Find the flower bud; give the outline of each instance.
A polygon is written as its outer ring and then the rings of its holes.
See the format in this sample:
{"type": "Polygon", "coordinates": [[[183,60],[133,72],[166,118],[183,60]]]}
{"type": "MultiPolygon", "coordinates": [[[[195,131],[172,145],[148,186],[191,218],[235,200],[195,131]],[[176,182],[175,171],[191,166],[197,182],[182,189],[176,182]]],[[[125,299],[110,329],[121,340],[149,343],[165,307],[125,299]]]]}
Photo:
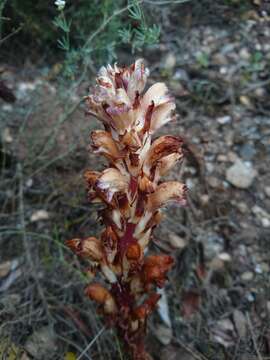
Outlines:
{"type": "Polygon", "coordinates": [[[82,239],[73,239],[66,241],[66,245],[78,255],[89,259],[95,261],[100,261],[103,257],[103,252],[100,240],[99,240],[94,237],[88,237],[90,238],[82,239]]]}
{"type": "Polygon", "coordinates": [[[102,305],[103,305],[104,311],[107,314],[111,314],[116,313],[117,309],[115,302],[110,292],[101,285],[97,283],[93,283],[95,284],[90,284],[85,290],[85,294],[91,299],[102,305]]]}

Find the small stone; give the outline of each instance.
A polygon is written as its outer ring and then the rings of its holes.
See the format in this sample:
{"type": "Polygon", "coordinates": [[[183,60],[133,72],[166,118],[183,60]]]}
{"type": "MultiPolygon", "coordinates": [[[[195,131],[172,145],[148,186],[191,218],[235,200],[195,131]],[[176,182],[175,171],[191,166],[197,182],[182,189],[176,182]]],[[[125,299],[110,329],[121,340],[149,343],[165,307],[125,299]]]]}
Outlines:
{"type": "Polygon", "coordinates": [[[245,160],[251,160],[256,154],[256,150],[252,144],[245,143],[242,147],[241,146],[240,153],[241,157],[245,160]]]}
{"type": "Polygon", "coordinates": [[[222,66],[219,71],[221,75],[225,75],[229,72],[228,71],[227,67],[223,66],[222,66]]]}
{"type": "Polygon", "coordinates": [[[222,54],[218,53],[214,55],[212,59],[213,64],[218,65],[223,65],[223,66],[228,64],[228,60],[227,60],[226,56],[225,56],[222,54]]]}
{"type": "Polygon", "coordinates": [[[268,212],[264,210],[264,209],[257,205],[256,205],[252,207],[252,211],[256,216],[258,220],[259,220],[264,228],[269,228],[270,226],[270,214],[266,213],[268,212]]]}
{"type": "Polygon", "coordinates": [[[228,160],[227,156],[223,154],[219,154],[217,157],[217,161],[222,162],[227,162],[228,160]]]}
{"type": "Polygon", "coordinates": [[[225,252],[223,252],[219,254],[218,257],[219,259],[225,262],[231,262],[232,260],[231,256],[229,256],[231,255],[225,252]]]}
{"type": "Polygon", "coordinates": [[[270,220],[267,218],[262,218],[261,221],[263,227],[265,228],[269,228],[270,226],[270,220]]]}
{"type": "Polygon", "coordinates": [[[181,81],[185,82],[189,82],[189,76],[186,70],[182,69],[177,69],[173,76],[173,80],[181,81]]]}
{"type": "Polygon", "coordinates": [[[11,134],[10,128],[6,127],[3,131],[2,138],[3,142],[7,143],[11,143],[13,142],[13,138],[11,134]]]}
{"type": "Polygon", "coordinates": [[[168,237],[169,238],[169,242],[172,247],[176,249],[183,249],[187,245],[185,240],[181,237],[177,235],[174,233],[170,233],[168,237]]]}
{"type": "Polygon", "coordinates": [[[226,171],[226,180],[236,187],[242,189],[246,189],[251,186],[252,183],[257,173],[251,166],[247,166],[246,163],[239,159],[226,171]]]}
{"type": "Polygon", "coordinates": [[[9,104],[5,104],[2,106],[2,110],[6,112],[12,112],[13,108],[13,106],[9,104]]]}
{"type": "Polygon", "coordinates": [[[233,163],[237,161],[239,159],[236,153],[235,153],[231,151],[229,151],[227,155],[228,159],[228,161],[233,162],[233,163]]]}
{"type": "Polygon", "coordinates": [[[254,93],[256,97],[261,98],[265,96],[266,94],[266,92],[264,88],[258,88],[256,89],[255,89],[254,93]]]}
{"type": "Polygon", "coordinates": [[[166,326],[162,325],[158,325],[155,330],[155,334],[157,338],[161,343],[161,344],[166,345],[170,344],[170,343],[172,339],[172,329],[166,326]]]}
{"type": "Polygon", "coordinates": [[[202,194],[204,195],[200,195],[202,196],[200,197],[202,205],[207,205],[209,202],[209,195],[205,194],[202,194]]]}
{"type": "Polygon", "coordinates": [[[246,48],[242,48],[239,54],[240,57],[244,60],[249,60],[251,55],[248,49],[246,48]]]}
{"type": "Polygon", "coordinates": [[[249,208],[248,207],[246,203],[242,202],[236,202],[236,205],[240,212],[243,214],[247,213],[249,208]]]}
{"type": "Polygon", "coordinates": [[[249,108],[252,107],[252,104],[249,98],[250,97],[248,97],[244,95],[241,95],[239,99],[241,104],[249,108]]]}
{"type": "Polygon", "coordinates": [[[251,281],[254,277],[254,276],[253,272],[249,271],[245,271],[247,272],[242,273],[241,278],[243,281],[251,281]]]}
{"type": "Polygon", "coordinates": [[[270,267],[267,263],[263,262],[265,263],[261,263],[260,265],[262,272],[268,273],[270,271],[270,267]]]}
{"type": "Polygon", "coordinates": [[[163,63],[163,67],[167,70],[171,70],[175,67],[176,63],[176,58],[174,54],[170,52],[166,55],[166,56],[163,63]]]}
{"type": "Polygon", "coordinates": [[[266,304],[267,310],[270,316],[270,301],[267,301],[267,306],[266,304]]]}
{"type": "Polygon", "coordinates": [[[266,186],[264,190],[266,195],[266,196],[270,198],[270,186],[266,186]]]}
{"type": "Polygon", "coordinates": [[[209,178],[208,176],[208,181],[209,185],[213,188],[217,188],[220,184],[219,179],[215,178],[217,177],[211,176],[209,178]]]}
{"type": "Polygon", "coordinates": [[[263,272],[261,267],[260,264],[257,264],[255,267],[255,272],[258,274],[262,274],[263,272]]]}
{"type": "Polygon", "coordinates": [[[205,166],[206,164],[206,169],[208,173],[212,173],[214,171],[214,167],[215,168],[213,163],[211,162],[206,162],[205,166]]]}
{"type": "Polygon", "coordinates": [[[31,216],[30,220],[31,222],[35,222],[43,220],[48,220],[49,218],[49,213],[45,210],[38,210],[34,212],[31,216]]]}
{"type": "Polygon", "coordinates": [[[227,115],[225,116],[224,116],[217,118],[217,122],[222,125],[224,125],[230,123],[232,120],[231,116],[227,115]]]}

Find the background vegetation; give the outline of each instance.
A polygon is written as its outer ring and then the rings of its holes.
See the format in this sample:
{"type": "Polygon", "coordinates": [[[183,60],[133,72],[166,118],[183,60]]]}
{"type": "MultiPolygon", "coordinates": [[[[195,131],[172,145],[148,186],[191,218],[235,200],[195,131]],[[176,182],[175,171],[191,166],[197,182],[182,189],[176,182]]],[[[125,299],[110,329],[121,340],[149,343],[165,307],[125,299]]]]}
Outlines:
{"type": "Polygon", "coordinates": [[[185,209],[168,208],[166,219],[156,232],[153,250],[174,251],[176,263],[166,290],[161,316],[157,313],[150,324],[149,347],[155,359],[216,360],[267,360],[270,356],[269,229],[270,225],[269,140],[270,51],[269,2],[260,0],[173,1],[161,0],[104,1],[90,0],[67,1],[62,10],[51,1],[33,0],[0,0],[0,134],[0,359],[66,359],[127,359],[114,332],[103,328],[103,323],[92,303],[86,300],[82,290],[89,280],[82,271],[81,263],[63,246],[65,239],[99,233],[98,208],[87,203],[82,175],[85,168],[100,169],[103,165],[102,160],[89,152],[89,131],[100,126],[93,118],[85,116],[85,108],[82,100],[94,83],[95,75],[100,65],[115,61],[126,65],[143,56],[151,71],[149,82],[165,81],[176,99],[179,119],[161,131],[184,136],[187,155],[184,170],[176,169],[171,179],[183,179],[189,187],[189,206],[185,209]],[[247,187],[241,187],[242,178],[251,180],[247,187]]]}

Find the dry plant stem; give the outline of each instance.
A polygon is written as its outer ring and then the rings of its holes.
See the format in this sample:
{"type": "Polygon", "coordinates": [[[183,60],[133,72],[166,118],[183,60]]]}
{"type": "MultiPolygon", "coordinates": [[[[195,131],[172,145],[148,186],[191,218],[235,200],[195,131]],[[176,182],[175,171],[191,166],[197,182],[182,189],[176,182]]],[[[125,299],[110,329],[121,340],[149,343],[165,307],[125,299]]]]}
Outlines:
{"type": "Polygon", "coordinates": [[[159,181],[173,166],[183,158],[182,139],[175,136],[168,135],[153,139],[153,135],[159,128],[175,118],[175,104],[164,83],[155,83],[144,93],[144,89],[149,72],[142,60],[137,60],[133,65],[121,68],[116,65],[101,68],[98,75],[96,87],[86,99],[88,113],[103,122],[104,130],[95,130],[91,134],[93,152],[104,156],[108,162],[108,167],[101,172],[89,170],[85,172],[89,200],[105,205],[98,215],[105,227],[98,238],[90,236],[83,239],[76,238],[67,241],[67,245],[78,255],[89,261],[88,275],[93,280],[97,271],[101,272],[109,286],[105,287],[99,283],[93,282],[85,289],[85,294],[97,303],[105,317],[109,326],[115,326],[119,335],[134,360],[151,360],[150,356],[145,350],[144,341],[147,324],[147,319],[156,307],[161,295],[156,292],[156,288],[164,286],[167,273],[173,265],[173,257],[163,254],[145,256],[154,229],[162,219],[161,209],[171,202],[186,205],[186,185],[175,181],[163,182],[159,181]]]}

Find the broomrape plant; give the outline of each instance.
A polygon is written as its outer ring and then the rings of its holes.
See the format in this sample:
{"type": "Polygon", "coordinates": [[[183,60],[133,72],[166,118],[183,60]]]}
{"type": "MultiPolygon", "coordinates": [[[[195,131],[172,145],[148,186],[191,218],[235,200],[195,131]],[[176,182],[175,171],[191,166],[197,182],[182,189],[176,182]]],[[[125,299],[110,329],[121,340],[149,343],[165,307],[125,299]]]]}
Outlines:
{"type": "Polygon", "coordinates": [[[120,336],[134,360],[147,360],[152,358],[145,350],[144,343],[147,319],[156,307],[160,297],[156,292],[156,287],[164,287],[167,273],[173,265],[173,258],[167,254],[147,255],[147,249],[154,229],[162,219],[161,209],[172,201],[184,206],[186,202],[186,186],[176,181],[160,182],[161,177],[166,174],[177,162],[183,158],[182,141],[180,137],[165,135],[153,140],[153,135],[159,128],[175,118],[175,104],[164,83],[156,83],[143,93],[149,72],[141,59],[128,67],[109,66],[101,68],[97,78],[97,85],[93,91],[86,99],[89,114],[93,115],[103,123],[104,130],[95,130],[91,134],[93,152],[105,156],[108,161],[108,168],[100,172],[88,170],[85,174],[89,200],[105,205],[99,214],[105,227],[99,237],[77,238],[67,241],[67,245],[77,254],[90,262],[92,275],[100,270],[108,284],[107,288],[98,283],[92,283],[84,289],[86,296],[98,303],[110,326],[115,326],[120,336]]]}

